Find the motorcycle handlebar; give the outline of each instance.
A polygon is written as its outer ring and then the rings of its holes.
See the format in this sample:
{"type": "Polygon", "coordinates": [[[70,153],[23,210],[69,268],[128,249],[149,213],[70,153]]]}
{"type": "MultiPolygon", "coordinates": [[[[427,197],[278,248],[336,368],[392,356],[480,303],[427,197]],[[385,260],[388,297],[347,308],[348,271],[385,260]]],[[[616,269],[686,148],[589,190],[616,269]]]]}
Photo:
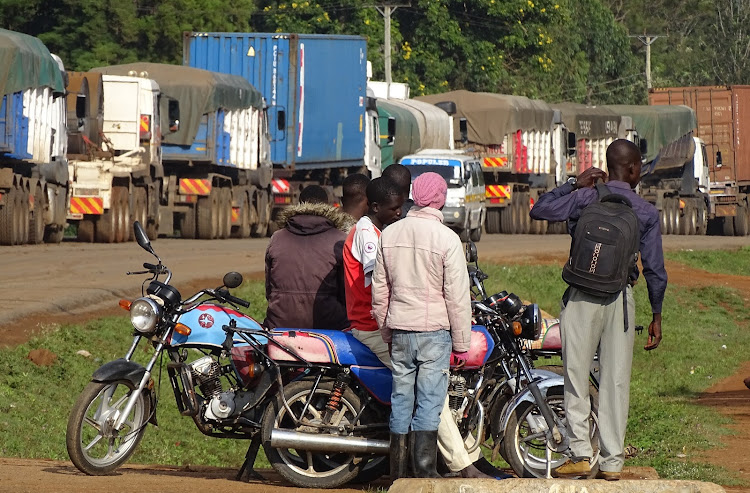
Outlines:
{"type": "Polygon", "coordinates": [[[247,308],[250,306],[250,303],[240,298],[231,295],[228,291],[224,289],[216,290],[216,295],[227,301],[241,306],[247,308]]]}

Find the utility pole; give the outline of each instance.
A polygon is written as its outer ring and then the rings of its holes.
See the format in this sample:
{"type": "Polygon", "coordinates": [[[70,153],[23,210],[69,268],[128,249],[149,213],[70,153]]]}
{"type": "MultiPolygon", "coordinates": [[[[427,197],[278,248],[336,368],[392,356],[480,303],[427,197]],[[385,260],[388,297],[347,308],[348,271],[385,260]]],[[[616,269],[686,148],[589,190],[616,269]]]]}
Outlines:
{"type": "Polygon", "coordinates": [[[385,75],[387,86],[387,97],[390,98],[390,87],[392,82],[391,67],[391,55],[392,51],[391,46],[391,15],[398,7],[408,7],[411,5],[405,4],[385,4],[373,6],[384,18],[385,27],[384,32],[384,55],[385,75]]]}
{"type": "Polygon", "coordinates": [[[651,77],[651,57],[650,48],[652,43],[657,39],[661,37],[667,37],[667,35],[661,35],[646,34],[642,35],[632,35],[628,37],[639,39],[646,47],[646,80],[647,92],[652,88],[651,77]]]}

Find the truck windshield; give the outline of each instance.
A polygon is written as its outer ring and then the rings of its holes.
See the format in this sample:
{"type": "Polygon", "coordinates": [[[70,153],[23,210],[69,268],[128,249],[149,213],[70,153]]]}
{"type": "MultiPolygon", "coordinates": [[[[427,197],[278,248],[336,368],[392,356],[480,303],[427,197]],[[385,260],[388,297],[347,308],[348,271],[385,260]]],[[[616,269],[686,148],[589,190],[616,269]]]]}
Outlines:
{"type": "Polygon", "coordinates": [[[407,165],[407,167],[410,171],[412,179],[412,182],[420,175],[427,172],[435,172],[442,176],[446,181],[449,188],[458,188],[462,187],[461,179],[461,168],[456,166],[434,165],[407,165]]]}

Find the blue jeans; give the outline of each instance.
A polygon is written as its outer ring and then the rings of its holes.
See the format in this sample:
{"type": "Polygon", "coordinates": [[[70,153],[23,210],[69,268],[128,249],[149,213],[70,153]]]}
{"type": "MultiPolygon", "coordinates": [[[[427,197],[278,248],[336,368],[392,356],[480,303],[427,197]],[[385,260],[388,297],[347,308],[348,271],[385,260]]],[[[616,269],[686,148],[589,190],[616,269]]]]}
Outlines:
{"type": "Polygon", "coordinates": [[[449,367],[452,342],[450,331],[442,330],[431,332],[415,332],[394,330],[392,337],[392,345],[393,383],[391,401],[390,432],[400,434],[406,434],[410,431],[436,431],[440,420],[440,413],[447,396],[449,367]]]}

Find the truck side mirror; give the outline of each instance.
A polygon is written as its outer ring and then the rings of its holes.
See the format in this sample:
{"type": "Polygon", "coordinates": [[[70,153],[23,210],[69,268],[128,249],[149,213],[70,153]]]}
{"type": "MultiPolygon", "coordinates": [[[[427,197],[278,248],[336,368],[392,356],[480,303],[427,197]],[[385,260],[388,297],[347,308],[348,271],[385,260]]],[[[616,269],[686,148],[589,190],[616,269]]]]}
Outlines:
{"type": "Polygon", "coordinates": [[[369,111],[377,111],[377,109],[376,98],[368,96],[366,99],[366,110],[369,111]]]}
{"type": "Polygon", "coordinates": [[[466,118],[460,118],[459,123],[459,127],[461,138],[461,142],[465,144],[466,143],[468,142],[468,124],[466,118]]]}
{"type": "Polygon", "coordinates": [[[180,116],[179,101],[172,99],[170,99],[168,103],[169,132],[174,133],[178,131],[180,127],[180,116]]]}
{"type": "Polygon", "coordinates": [[[639,149],[642,156],[644,156],[648,151],[648,144],[647,139],[643,138],[640,138],[639,143],[639,149]]]}
{"type": "Polygon", "coordinates": [[[388,134],[388,143],[392,145],[395,139],[396,127],[396,121],[395,117],[390,117],[389,116],[387,126],[389,127],[387,128],[388,134]]]}
{"type": "Polygon", "coordinates": [[[453,115],[457,112],[457,108],[455,102],[451,101],[446,101],[444,102],[440,102],[435,104],[435,106],[441,109],[447,113],[447,114],[452,116],[453,115]]]}
{"type": "Polygon", "coordinates": [[[471,170],[469,166],[468,165],[464,167],[464,171],[463,175],[464,181],[468,182],[471,178],[471,170]]]}
{"type": "Polygon", "coordinates": [[[717,151],[716,154],[716,168],[721,168],[723,164],[721,151],[717,151]]]}
{"type": "Polygon", "coordinates": [[[567,155],[570,156],[575,155],[577,150],[577,137],[575,132],[568,132],[567,143],[567,155]]]}
{"type": "Polygon", "coordinates": [[[285,111],[280,109],[277,113],[277,127],[279,131],[281,131],[285,130],[286,126],[286,120],[285,111]]]}

